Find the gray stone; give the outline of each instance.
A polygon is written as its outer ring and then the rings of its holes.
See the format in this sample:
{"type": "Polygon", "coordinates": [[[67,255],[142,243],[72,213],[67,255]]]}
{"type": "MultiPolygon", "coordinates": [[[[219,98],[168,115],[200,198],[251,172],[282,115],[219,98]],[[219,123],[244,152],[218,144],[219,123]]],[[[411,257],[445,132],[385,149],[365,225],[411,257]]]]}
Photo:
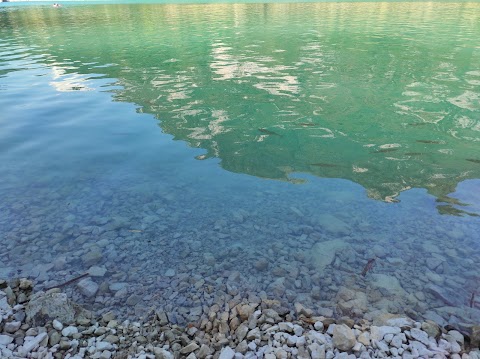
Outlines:
{"type": "Polygon", "coordinates": [[[244,341],[243,340],[246,336],[249,330],[247,326],[245,324],[241,324],[237,329],[235,333],[236,333],[237,338],[238,342],[244,341]]]}
{"type": "Polygon", "coordinates": [[[339,325],[336,325],[333,331],[333,343],[335,347],[342,351],[348,351],[352,349],[356,343],[355,335],[351,328],[343,324],[339,325]]]}
{"type": "Polygon", "coordinates": [[[61,335],[57,331],[53,331],[50,336],[49,338],[49,342],[50,346],[53,346],[59,343],[61,339],[61,335]]]}
{"type": "Polygon", "coordinates": [[[126,304],[130,306],[134,306],[135,305],[139,302],[140,302],[142,298],[139,296],[135,294],[133,294],[126,300],[126,304]]]}
{"type": "Polygon", "coordinates": [[[102,277],[106,274],[107,270],[105,267],[95,266],[93,266],[89,268],[88,272],[90,276],[95,277],[102,277]]]}
{"type": "Polygon", "coordinates": [[[199,347],[197,343],[196,342],[192,342],[187,345],[180,350],[180,354],[188,354],[198,349],[199,347]]]}
{"type": "Polygon", "coordinates": [[[305,307],[300,303],[296,302],[295,304],[294,302],[294,307],[297,314],[298,316],[303,315],[307,317],[311,317],[313,315],[313,311],[312,310],[305,307]]]}
{"type": "Polygon", "coordinates": [[[8,333],[14,333],[19,330],[20,327],[22,323],[19,321],[14,321],[16,322],[11,322],[5,323],[4,330],[8,333]]]}
{"type": "Polygon", "coordinates": [[[153,350],[155,357],[155,359],[174,359],[174,355],[168,351],[162,348],[155,347],[153,350]]]}
{"type": "Polygon", "coordinates": [[[345,222],[329,213],[323,213],[317,217],[315,225],[319,225],[323,229],[335,235],[348,235],[351,231],[350,226],[345,222]]]}
{"type": "Polygon", "coordinates": [[[109,290],[113,292],[116,292],[121,290],[126,289],[127,285],[127,283],[121,282],[116,282],[118,283],[113,283],[109,285],[109,290]]]}
{"type": "Polygon", "coordinates": [[[259,328],[255,328],[251,330],[247,333],[247,337],[246,335],[247,340],[252,340],[259,339],[261,335],[260,332],[259,328]]]}
{"type": "Polygon", "coordinates": [[[310,354],[312,359],[325,359],[326,357],[325,345],[320,345],[316,343],[313,343],[308,346],[308,350],[310,354]]]}
{"type": "Polygon", "coordinates": [[[197,358],[202,359],[206,358],[211,352],[211,350],[207,345],[203,344],[202,345],[199,350],[197,354],[197,358]]]}
{"type": "Polygon", "coordinates": [[[331,241],[320,242],[314,245],[308,254],[310,262],[314,265],[317,270],[321,272],[334,261],[337,252],[341,251],[347,247],[347,243],[341,239],[330,240],[331,241]]]}
{"type": "Polygon", "coordinates": [[[268,260],[264,259],[266,258],[262,258],[258,260],[257,260],[254,265],[257,270],[259,271],[263,271],[267,269],[269,264],[268,260]]]}
{"type": "Polygon", "coordinates": [[[174,277],[176,273],[174,269],[168,269],[165,273],[165,277],[174,277]]]}
{"type": "Polygon", "coordinates": [[[440,327],[435,322],[426,320],[428,321],[422,323],[421,328],[424,332],[426,332],[429,337],[437,338],[441,333],[440,327]]]}
{"type": "Polygon", "coordinates": [[[81,294],[88,298],[90,298],[94,297],[97,292],[99,288],[98,284],[94,282],[89,278],[85,278],[77,283],[77,287],[81,294]]]}

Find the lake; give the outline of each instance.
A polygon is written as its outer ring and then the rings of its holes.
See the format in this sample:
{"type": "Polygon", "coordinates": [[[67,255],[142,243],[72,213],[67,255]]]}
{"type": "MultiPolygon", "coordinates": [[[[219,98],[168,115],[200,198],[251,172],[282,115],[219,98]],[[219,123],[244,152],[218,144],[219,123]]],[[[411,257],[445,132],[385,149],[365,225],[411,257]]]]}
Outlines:
{"type": "Polygon", "coordinates": [[[480,321],[479,274],[480,244],[480,3],[364,2],[325,3],[165,4],[95,4],[69,3],[58,9],[43,4],[0,4],[0,278],[28,276],[42,289],[57,285],[88,272],[96,287],[93,295],[72,284],[64,288],[71,297],[101,314],[112,309],[124,318],[142,317],[152,308],[166,312],[171,323],[183,324],[197,320],[206,306],[259,297],[276,300],[287,309],[297,302],[326,317],[372,318],[382,313],[398,313],[463,328],[480,321]]]}

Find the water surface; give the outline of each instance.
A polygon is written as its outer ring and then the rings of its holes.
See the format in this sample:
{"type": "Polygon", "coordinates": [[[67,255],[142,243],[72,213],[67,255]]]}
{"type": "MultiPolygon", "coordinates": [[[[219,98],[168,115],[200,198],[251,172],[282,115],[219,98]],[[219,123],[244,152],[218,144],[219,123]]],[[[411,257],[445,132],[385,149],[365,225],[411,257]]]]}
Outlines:
{"type": "Polygon", "coordinates": [[[460,326],[480,320],[479,303],[470,304],[471,294],[478,289],[480,215],[480,3],[307,3],[303,4],[117,5],[70,5],[62,8],[9,6],[0,9],[0,233],[1,276],[28,275],[47,288],[97,266],[106,268],[106,275],[92,279],[101,286],[96,298],[85,298],[72,286],[72,296],[100,311],[113,309],[125,315],[141,315],[153,307],[166,309],[178,323],[197,319],[203,305],[257,296],[277,299],[286,308],[297,301],[325,315],[372,315],[378,311],[398,312],[460,326]],[[369,258],[377,264],[365,276],[361,274],[369,258]]]}

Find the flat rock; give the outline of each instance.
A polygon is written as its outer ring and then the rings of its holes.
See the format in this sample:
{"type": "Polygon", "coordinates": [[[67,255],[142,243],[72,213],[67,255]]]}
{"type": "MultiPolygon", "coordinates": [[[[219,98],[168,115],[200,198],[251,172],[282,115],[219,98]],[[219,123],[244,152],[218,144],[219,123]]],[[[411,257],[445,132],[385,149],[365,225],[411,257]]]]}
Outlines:
{"type": "Polygon", "coordinates": [[[414,325],[414,321],[410,318],[403,315],[387,313],[385,313],[374,317],[373,321],[373,325],[378,326],[388,326],[404,328],[412,328],[414,325]]]}
{"type": "Polygon", "coordinates": [[[385,290],[389,295],[401,296],[405,296],[407,294],[396,277],[383,274],[372,274],[372,286],[385,290]]]}
{"type": "Polygon", "coordinates": [[[371,340],[382,341],[385,335],[389,334],[393,334],[393,335],[397,334],[401,332],[401,329],[397,327],[387,326],[371,326],[371,337],[370,335],[371,340]]]}
{"type": "Polygon", "coordinates": [[[336,217],[328,213],[319,215],[316,219],[316,225],[320,226],[323,229],[333,234],[338,235],[347,235],[351,232],[351,228],[348,224],[336,217]]]}
{"type": "Polygon", "coordinates": [[[192,342],[187,345],[180,350],[180,354],[188,354],[198,349],[199,347],[197,343],[193,342],[192,342]]]}
{"type": "Polygon", "coordinates": [[[338,239],[328,241],[316,243],[308,253],[307,255],[309,259],[312,264],[317,270],[322,271],[334,261],[336,253],[346,248],[348,244],[345,241],[338,239]]]}
{"type": "Polygon", "coordinates": [[[88,273],[90,276],[95,277],[102,277],[106,274],[107,270],[105,267],[95,266],[93,266],[89,268],[88,273]]]}

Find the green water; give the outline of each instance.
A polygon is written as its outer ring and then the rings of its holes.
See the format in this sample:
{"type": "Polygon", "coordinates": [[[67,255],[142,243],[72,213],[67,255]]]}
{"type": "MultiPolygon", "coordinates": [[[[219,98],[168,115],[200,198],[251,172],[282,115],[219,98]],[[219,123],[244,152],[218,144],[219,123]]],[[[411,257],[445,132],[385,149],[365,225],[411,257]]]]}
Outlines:
{"type": "Polygon", "coordinates": [[[107,267],[106,283],[129,283],[128,292],[144,291],[146,300],[132,309],[106,289],[97,300],[83,298],[74,287],[69,289],[76,300],[87,302],[100,311],[114,308],[126,316],[140,313],[149,305],[162,305],[176,315],[179,323],[197,320],[188,310],[217,300],[201,288],[178,284],[186,277],[205,280],[219,290],[232,271],[241,271],[241,281],[227,285],[241,293],[264,293],[289,305],[297,300],[318,311],[337,307],[339,290],[344,287],[365,295],[367,306],[352,314],[336,309],[334,315],[354,315],[378,310],[400,312],[455,325],[480,321],[478,302],[470,307],[468,301],[478,284],[480,185],[480,3],[325,3],[272,4],[67,4],[60,9],[39,5],[25,6],[12,4],[0,7],[0,239],[0,276],[28,275],[46,287],[83,273],[93,264],[107,267]],[[378,258],[378,266],[365,278],[359,275],[370,258],[378,258]],[[332,261],[326,267],[319,265],[315,253],[333,252],[332,261]],[[252,264],[264,256],[269,262],[268,270],[260,271],[252,264]],[[178,277],[164,277],[166,269],[173,269],[178,277]],[[283,291],[271,285],[284,278],[283,291]],[[399,288],[385,287],[385,283],[398,283],[399,288]]]}
{"type": "Polygon", "coordinates": [[[76,85],[60,80],[70,73],[93,74],[99,71],[95,65],[105,65],[101,73],[117,79],[122,88],[114,96],[115,100],[136,103],[140,111],[156,115],[163,131],[206,151],[204,158],[220,157],[222,167],[230,171],[289,181],[291,172],[307,172],[321,177],[344,178],[361,184],[373,199],[393,200],[401,191],[411,188],[424,188],[441,199],[454,191],[459,181],[480,176],[480,101],[480,49],[478,41],[480,26],[479,4],[389,3],[356,4],[328,3],[324,4],[192,5],[78,6],[61,9],[40,8],[2,13],[2,22],[10,25],[9,34],[29,26],[22,36],[23,45],[48,49],[51,64],[62,73],[57,85],[72,90],[76,85]]]}

